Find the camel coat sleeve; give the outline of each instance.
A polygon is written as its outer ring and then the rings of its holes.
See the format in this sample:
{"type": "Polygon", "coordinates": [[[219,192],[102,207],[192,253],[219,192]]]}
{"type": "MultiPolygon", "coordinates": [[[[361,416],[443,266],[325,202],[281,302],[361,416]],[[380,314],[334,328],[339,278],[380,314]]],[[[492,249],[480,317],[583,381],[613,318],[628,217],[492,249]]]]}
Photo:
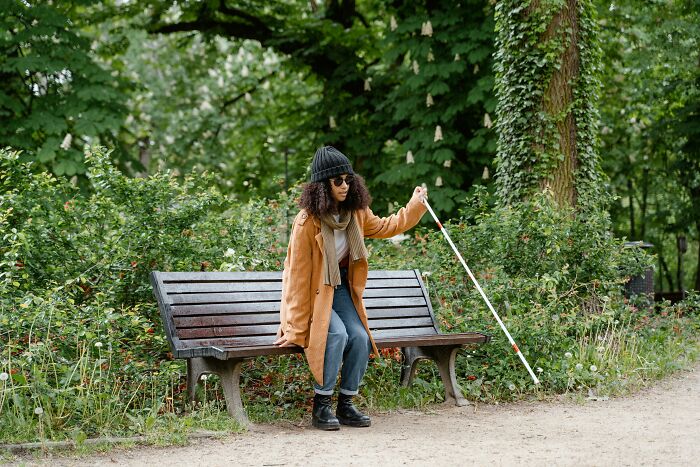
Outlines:
{"type": "Polygon", "coordinates": [[[383,218],[374,214],[369,207],[365,209],[365,216],[363,228],[364,236],[370,238],[388,238],[399,234],[413,227],[418,223],[425,212],[427,212],[427,208],[418,198],[412,198],[405,207],[400,208],[398,212],[387,217],[383,218]]]}
{"type": "Polygon", "coordinates": [[[283,280],[283,294],[281,304],[281,325],[277,336],[284,335],[289,342],[303,347],[307,346],[312,305],[310,282],[312,271],[311,251],[315,243],[312,226],[312,222],[306,223],[307,214],[302,210],[295,219],[284,265],[283,280]]]}

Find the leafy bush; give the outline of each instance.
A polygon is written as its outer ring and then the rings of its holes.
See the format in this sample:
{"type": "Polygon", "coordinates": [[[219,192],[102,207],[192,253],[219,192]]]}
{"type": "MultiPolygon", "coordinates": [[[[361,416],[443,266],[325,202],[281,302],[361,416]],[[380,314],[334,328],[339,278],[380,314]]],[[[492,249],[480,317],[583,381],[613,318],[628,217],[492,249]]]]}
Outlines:
{"type": "MultiPolygon", "coordinates": [[[[626,299],[623,294],[623,283],[651,266],[652,258],[638,249],[628,249],[610,234],[610,224],[606,213],[580,213],[558,207],[548,193],[541,193],[519,205],[494,207],[486,192],[478,189],[460,211],[461,219],[446,225],[448,232],[504,323],[542,383],[541,390],[556,393],[586,388],[611,393],[619,389],[620,381],[658,375],[676,368],[682,363],[662,353],[655,365],[639,365],[637,358],[659,352],[659,347],[673,348],[691,360],[698,352],[693,336],[697,334],[697,327],[688,326],[684,317],[662,304],[658,312],[644,298],[626,299]]],[[[409,256],[392,245],[377,245],[382,254],[373,256],[374,267],[421,268],[433,301],[436,315],[445,332],[484,331],[492,336],[492,343],[462,353],[457,361],[458,378],[468,396],[485,400],[509,400],[532,390],[532,381],[493,316],[440,232],[433,231],[426,234],[416,232],[413,241],[419,254],[409,256]]]]}
{"type": "Polygon", "coordinates": [[[71,433],[98,434],[142,432],[152,427],[158,414],[171,414],[184,405],[184,362],[171,359],[148,279],[149,270],[219,270],[279,269],[287,220],[278,216],[288,199],[256,201],[241,205],[211,188],[210,177],[186,177],[182,183],[168,173],[137,179],[126,178],[109,163],[109,154],[98,147],[85,153],[92,192],[86,193],[45,173],[33,174],[29,165],[20,163],[17,153],[3,151],[0,155],[0,206],[3,240],[0,252],[0,361],[0,437],[4,440],[33,439],[41,426],[43,434],[56,439],[71,433]]]}
{"type": "MultiPolygon", "coordinates": [[[[149,270],[279,270],[285,251],[283,236],[295,208],[291,206],[293,194],[241,204],[213,189],[209,176],[187,177],[180,183],[169,172],[132,180],[114,169],[105,150],[96,147],[86,153],[91,190],[86,193],[45,173],[36,174],[12,152],[0,150],[0,220],[3,238],[0,248],[0,439],[7,441],[72,438],[79,442],[92,435],[144,433],[171,439],[195,427],[237,429],[224,409],[217,377],[207,378],[201,395],[211,402],[191,411],[186,404],[184,362],[171,357],[148,279],[149,270]]],[[[447,225],[449,232],[543,384],[539,394],[589,389],[597,394],[615,394],[684,366],[697,355],[700,301],[696,293],[674,306],[623,298],[622,283],[650,265],[650,258],[637,249],[627,250],[610,233],[605,214],[583,215],[558,209],[545,194],[517,207],[494,207],[485,193],[479,192],[464,205],[459,221],[447,225]]],[[[441,325],[446,332],[481,330],[493,335],[492,343],[460,353],[457,363],[458,377],[467,397],[486,401],[514,399],[532,391],[529,377],[439,232],[419,229],[400,246],[386,241],[368,241],[371,268],[421,268],[441,325]]],[[[244,404],[253,420],[297,418],[310,410],[311,376],[303,357],[293,356],[255,358],[242,373],[244,404]]],[[[386,349],[370,364],[359,401],[372,408],[416,407],[442,400],[442,388],[434,364],[421,364],[414,386],[399,388],[400,358],[396,350],[386,349]]]]}

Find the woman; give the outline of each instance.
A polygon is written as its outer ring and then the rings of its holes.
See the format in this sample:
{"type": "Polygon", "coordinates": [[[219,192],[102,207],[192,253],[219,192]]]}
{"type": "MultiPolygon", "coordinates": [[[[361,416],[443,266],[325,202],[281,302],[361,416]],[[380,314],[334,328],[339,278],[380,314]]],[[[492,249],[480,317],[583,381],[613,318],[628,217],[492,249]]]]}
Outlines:
{"type": "Polygon", "coordinates": [[[354,173],[347,157],[330,145],[316,150],[312,165],[311,183],[305,185],[299,204],[302,209],[294,221],[284,266],[279,330],[275,344],[281,346],[297,345],[304,348],[311,371],[315,380],[312,422],[315,427],[326,430],[338,430],[341,424],[361,427],[370,426],[370,418],[356,409],[352,402],[366,370],[370,351],[378,352],[368,328],[367,315],[362,299],[368,272],[367,251],[362,238],[388,238],[406,231],[417,224],[427,209],[420,199],[427,196],[427,189],[416,186],[409,204],[385,219],[374,215],[369,207],[371,199],[362,177],[354,173]],[[339,370],[341,378],[336,415],[331,408],[331,400],[339,370]]]}

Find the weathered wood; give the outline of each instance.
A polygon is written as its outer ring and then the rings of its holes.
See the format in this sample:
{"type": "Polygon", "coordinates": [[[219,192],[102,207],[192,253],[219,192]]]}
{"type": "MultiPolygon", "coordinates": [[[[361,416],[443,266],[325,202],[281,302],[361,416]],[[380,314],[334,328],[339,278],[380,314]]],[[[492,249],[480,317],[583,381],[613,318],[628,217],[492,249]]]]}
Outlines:
{"type": "Polygon", "coordinates": [[[218,326],[245,325],[259,324],[279,324],[279,313],[261,313],[259,314],[248,314],[201,316],[184,317],[180,316],[174,318],[175,325],[179,328],[218,326]]]}
{"type": "MultiPolygon", "coordinates": [[[[273,345],[278,327],[281,295],[281,272],[196,272],[172,273],[152,272],[151,281],[169,342],[176,358],[188,358],[188,390],[191,397],[202,373],[220,373],[230,413],[245,424],[246,420],[240,398],[239,380],[242,362],[246,359],[258,356],[291,354],[304,352],[300,347],[277,347],[273,345]]],[[[454,360],[457,349],[466,345],[488,343],[489,337],[480,333],[440,334],[427,291],[417,270],[404,271],[370,271],[363,299],[367,310],[369,325],[378,348],[401,347],[407,356],[402,373],[402,382],[409,384],[418,360],[424,358],[436,361],[445,386],[446,400],[459,404],[466,403],[456,383],[454,372],[454,360]]]]}
{"type": "Polygon", "coordinates": [[[432,321],[430,317],[419,317],[417,318],[403,318],[381,319],[372,319],[368,320],[369,326],[371,331],[385,329],[398,329],[411,328],[424,327],[424,326],[432,328],[432,321]]]}

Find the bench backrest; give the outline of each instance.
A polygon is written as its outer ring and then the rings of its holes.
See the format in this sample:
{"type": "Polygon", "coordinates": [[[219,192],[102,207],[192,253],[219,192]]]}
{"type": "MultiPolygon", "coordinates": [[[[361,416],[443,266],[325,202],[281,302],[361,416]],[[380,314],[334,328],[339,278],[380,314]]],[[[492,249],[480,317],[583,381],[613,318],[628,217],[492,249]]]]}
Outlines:
{"type": "MultiPolygon", "coordinates": [[[[222,349],[240,347],[268,346],[273,343],[278,326],[282,284],[282,272],[165,272],[153,271],[151,275],[151,281],[172,350],[176,355],[183,350],[214,346],[222,349]]],[[[418,270],[395,270],[391,271],[370,271],[363,299],[367,310],[370,329],[375,340],[417,336],[431,336],[439,333],[429,298],[418,270]]]]}

